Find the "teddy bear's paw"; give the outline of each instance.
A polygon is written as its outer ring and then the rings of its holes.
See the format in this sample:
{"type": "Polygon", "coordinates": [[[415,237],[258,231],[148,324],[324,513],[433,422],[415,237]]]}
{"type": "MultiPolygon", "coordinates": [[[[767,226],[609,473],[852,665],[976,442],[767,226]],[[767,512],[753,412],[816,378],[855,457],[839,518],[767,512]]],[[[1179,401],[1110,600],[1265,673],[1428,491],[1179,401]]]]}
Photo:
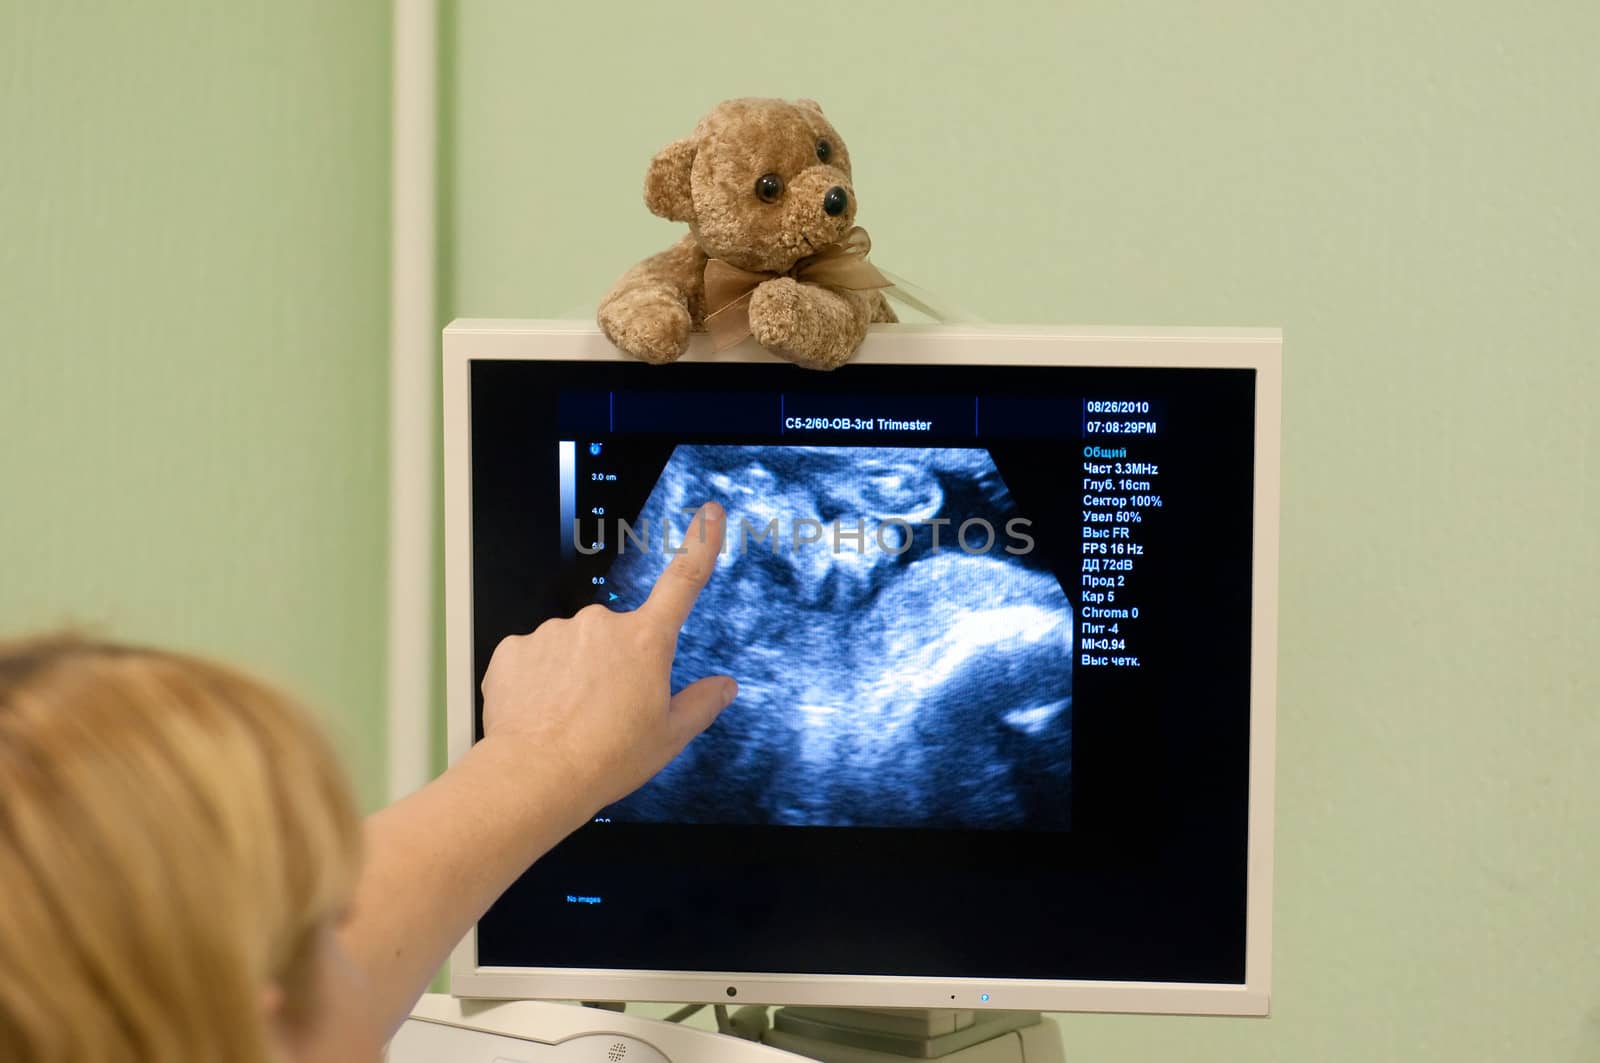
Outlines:
{"type": "Polygon", "coordinates": [[[749,306],[749,317],[752,334],[759,344],[773,351],[791,354],[804,344],[807,333],[804,295],[800,282],[787,276],[762,283],[752,294],[749,306]]]}
{"type": "Polygon", "coordinates": [[[805,368],[831,370],[850,359],[865,333],[869,311],[865,299],[852,293],[841,293],[798,282],[791,278],[778,278],[763,284],[752,294],[749,313],[752,335],[763,347],[805,368]]]}
{"type": "Polygon", "coordinates": [[[680,357],[687,349],[692,322],[687,308],[669,293],[644,290],[620,294],[601,307],[598,320],[602,330],[614,344],[630,355],[653,364],[669,363],[680,357]]]}

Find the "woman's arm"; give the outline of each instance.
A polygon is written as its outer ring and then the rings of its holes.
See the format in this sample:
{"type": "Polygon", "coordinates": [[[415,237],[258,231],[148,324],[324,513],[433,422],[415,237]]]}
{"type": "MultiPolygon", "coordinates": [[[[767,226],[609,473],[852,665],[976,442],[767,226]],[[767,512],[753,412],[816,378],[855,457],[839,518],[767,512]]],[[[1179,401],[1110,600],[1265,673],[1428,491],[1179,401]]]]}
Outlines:
{"type": "Polygon", "coordinates": [[[536,860],[603,807],[636,789],[663,767],[732,700],[737,687],[729,676],[703,678],[672,697],[669,682],[678,633],[715,566],[726,522],[719,506],[703,506],[685,538],[684,550],[667,568],[644,605],[626,614],[591,605],[570,619],[548,621],[530,635],[506,638],[495,651],[484,679],[484,738],[433,783],[367,819],[365,865],[342,943],[370,982],[373,1004],[386,1036],[397,1029],[453,946],[502,892],[536,860]]]}

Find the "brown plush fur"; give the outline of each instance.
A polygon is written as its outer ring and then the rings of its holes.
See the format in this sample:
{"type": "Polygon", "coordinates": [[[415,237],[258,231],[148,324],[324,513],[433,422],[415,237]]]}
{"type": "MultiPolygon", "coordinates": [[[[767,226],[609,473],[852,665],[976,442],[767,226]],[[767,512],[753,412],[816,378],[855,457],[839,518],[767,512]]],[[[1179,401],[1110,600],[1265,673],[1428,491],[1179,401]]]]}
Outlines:
{"type": "MultiPolygon", "coordinates": [[[[692,135],[665,148],[654,158],[645,179],[645,203],[655,215],[689,224],[690,233],[674,246],[628,270],[599,305],[598,322],[605,334],[621,349],[650,363],[668,363],[686,350],[690,331],[703,327],[704,271],[708,255],[745,270],[786,273],[801,259],[838,240],[854,225],[856,206],[847,148],[813,100],[736,99],[720,104],[702,119],[692,135]],[[783,180],[783,193],[770,203],[757,196],[757,180],[774,173],[783,180]],[[823,210],[823,198],[834,186],[845,190],[849,205],[836,217],[823,210]],[[819,158],[818,143],[825,139],[831,149],[826,163],[819,158]]],[[[762,283],[750,299],[752,336],[764,347],[806,368],[830,369],[848,361],[864,337],[869,322],[896,320],[880,291],[840,291],[781,277],[762,283]]]]}

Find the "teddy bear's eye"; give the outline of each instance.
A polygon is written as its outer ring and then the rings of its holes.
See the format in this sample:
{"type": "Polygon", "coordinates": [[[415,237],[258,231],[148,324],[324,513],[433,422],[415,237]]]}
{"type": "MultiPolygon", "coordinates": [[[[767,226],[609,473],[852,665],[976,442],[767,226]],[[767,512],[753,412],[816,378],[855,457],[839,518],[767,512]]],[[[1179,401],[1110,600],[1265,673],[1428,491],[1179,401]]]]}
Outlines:
{"type": "Polygon", "coordinates": [[[758,197],[765,202],[771,203],[776,201],[783,193],[784,185],[781,177],[774,173],[769,173],[759,177],[754,188],[758,197]]]}
{"type": "Polygon", "coordinates": [[[816,149],[816,153],[817,157],[822,163],[826,163],[831,159],[832,149],[830,142],[826,139],[821,139],[817,142],[816,149]]]}

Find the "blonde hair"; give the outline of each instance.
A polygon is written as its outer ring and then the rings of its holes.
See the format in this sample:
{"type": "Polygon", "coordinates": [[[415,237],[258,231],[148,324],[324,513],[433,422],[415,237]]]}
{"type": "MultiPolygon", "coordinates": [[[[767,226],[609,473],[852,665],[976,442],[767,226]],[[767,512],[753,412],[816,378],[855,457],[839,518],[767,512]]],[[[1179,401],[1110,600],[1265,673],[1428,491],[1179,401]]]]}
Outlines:
{"type": "Polygon", "coordinates": [[[348,786],[325,740],[299,707],[263,684],[226,667],[180,654],[54,637],[0,645],[0,1059],[13,1063],[221,1061],[259,1063],[269,1058],[265,993],[276,984],[291,1016],[314,1012],[311,966],[318,933],[349,904],[359,857],[360,826],[348,786]]]}

